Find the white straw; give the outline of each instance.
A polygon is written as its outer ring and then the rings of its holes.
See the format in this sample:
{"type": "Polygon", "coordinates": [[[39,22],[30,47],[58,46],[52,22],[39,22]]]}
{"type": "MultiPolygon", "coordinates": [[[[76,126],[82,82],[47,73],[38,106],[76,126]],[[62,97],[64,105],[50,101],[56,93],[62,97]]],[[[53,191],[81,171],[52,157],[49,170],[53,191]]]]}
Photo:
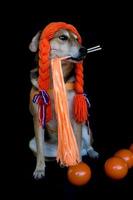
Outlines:
{"type": "Polygon", "coordinates": [[[100,46],[99,48],[95,48],[91,50],[87,50],[87,53],[89,53],[101,50],[102,48],[100,46]]]}
{"type": "Polygon", "coordinates": [[[101,46],[99,45],[92,47],[87,49],[87,51],[98,48],[101,46]]]}

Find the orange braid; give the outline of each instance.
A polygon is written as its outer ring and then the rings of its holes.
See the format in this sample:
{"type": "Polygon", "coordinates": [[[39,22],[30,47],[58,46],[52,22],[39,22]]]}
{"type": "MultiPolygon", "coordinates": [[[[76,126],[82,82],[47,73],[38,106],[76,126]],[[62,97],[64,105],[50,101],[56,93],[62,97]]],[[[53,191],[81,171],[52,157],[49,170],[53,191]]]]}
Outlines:
{"type": "Polygon", "coordinates": [[[77,65],[76,63],[75,74],[76,75],[75,79],[76,77],[75,86],[76,93],[82,94],[83,92],[84,81],[83,80],[84,76],[83,78],[83,64],[79,63],[77,65]]]}
{"type": "MultiPolygon", "coordinates": [[[[38,80],[39,90],[43,90],[47,91],[49,89],[50,81],[50,72],[49,74],[50,68],[50,62],[48,58],[49,58],[50,46],[49,42],[44,38],[45,39],[40,39],[39,48],[39,76],[38,80]]],[[[47,123],[50,119],[51,121],[52,116],[51,105],[50,100],[48,106],[47,104],[46,113],[46,121],[47,123]]]]}
{"type": "Polygon", "coordinates": [[[74,114],[75,120],[79,123],[85,122],[88,118],[88,110],[87,105],[86,98],[83,94],[84,79],[83,74],[83,65],[82,63],[78,64],[80,63],[76,64],[75,75],[76,76],[75,87],[76,95],[74,97],[74,103],[73,101],[74,107],[73,106],[74,110],[74,114]]]}
{"type": "Polygon", "coordinates": [[[41,39],[39,45],[39,79],[38,77],[39,90],[46,90],[46,92],[49,88],[50,78],[50,72],[49,74],[50,66],[50,62],[48,58],[49,57],[50,47],[49,42],[44,38],[45,39],[41,39]]]}

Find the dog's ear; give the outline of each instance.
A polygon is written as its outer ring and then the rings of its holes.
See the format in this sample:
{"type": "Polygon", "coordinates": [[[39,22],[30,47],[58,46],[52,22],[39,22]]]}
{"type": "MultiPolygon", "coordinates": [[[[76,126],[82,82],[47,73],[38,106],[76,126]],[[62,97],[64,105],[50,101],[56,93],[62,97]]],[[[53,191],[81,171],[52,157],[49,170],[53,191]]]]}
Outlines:
{"type": "Polygon", "coordinates": [[[32,39],[31,44],[30,42],[29,48],[31,52],[37,52],[38,48],[39,39],[40,37],[41,31],[39,31],[32,39]]]}

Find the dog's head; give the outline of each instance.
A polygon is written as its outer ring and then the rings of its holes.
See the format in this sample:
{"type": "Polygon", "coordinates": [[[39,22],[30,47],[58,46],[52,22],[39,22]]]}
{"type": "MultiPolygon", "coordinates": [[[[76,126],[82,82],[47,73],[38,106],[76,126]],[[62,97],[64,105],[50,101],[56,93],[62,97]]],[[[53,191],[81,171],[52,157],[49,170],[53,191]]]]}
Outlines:
{"type": "MultiPolygon", "coordinates": [[[[70,59],[67,60],[73,62],[78,62],[83,60],[86,57],[87,53],[87,49],[80,44],[82,43],[78,40],[78,36],[70,30],[65,29],[61,29],[56,32],[55,33],[52,39],[51,38],[49,42],[50,44],[50,49],[49,58],[61,57],[70,56],[70,59]]],[[[33,38],[29,46],[29,48],[32,52],[36,52],[38,51],[40,36],[41,36],[41,32],[38,32],[33,38]]]]}
{"type": "Polygon", "coordinates": [[[77,35],[72,32],[72,31],[64,29],[62,29],[55,33],[54,37],[50,42],[51,50],[50,57],[54,58],[54,57],[58,56],[59,57],[70,56],[70,60],[73,62],[74,61],[80,61],[84,59],[87,53],[87,49],[84,47],[79,43],[77,35]]]}

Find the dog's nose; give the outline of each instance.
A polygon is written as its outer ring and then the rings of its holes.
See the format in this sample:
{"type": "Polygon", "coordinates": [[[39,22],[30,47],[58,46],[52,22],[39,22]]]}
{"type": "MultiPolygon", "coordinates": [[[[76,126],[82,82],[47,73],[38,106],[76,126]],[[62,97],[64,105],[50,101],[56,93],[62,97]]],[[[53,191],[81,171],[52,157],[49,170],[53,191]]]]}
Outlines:
{"type": "Polygon", "coordinates": [[[87,54],[87,49],[83,47],[79,49],[79,50],[81,56],[86,56],[87,54]]]}

